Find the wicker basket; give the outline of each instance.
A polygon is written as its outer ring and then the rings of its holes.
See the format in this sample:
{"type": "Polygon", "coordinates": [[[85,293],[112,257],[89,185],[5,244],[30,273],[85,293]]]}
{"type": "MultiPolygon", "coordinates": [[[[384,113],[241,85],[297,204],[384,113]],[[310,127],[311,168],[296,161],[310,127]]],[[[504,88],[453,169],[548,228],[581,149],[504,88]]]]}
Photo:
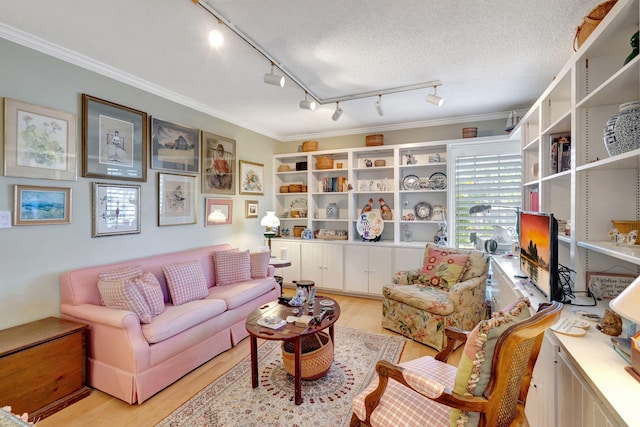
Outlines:
{"type": "Polygon", "coordinates": [[[277,170],[279,172],[287,172],[291,171],[291,167],[288,165],[280,165],[277,170]]]}
{"type": "MultiPolygon", "coordinates": [[[[626,234],[633,230],[637,230],[640,231],[640,221],[636,220],[612,220],[613,225],[621,234],[626,234]]],[[[636,244],[640,244],[640,241],[637,241],[636,244]]]]}
{"type": "Polygon", "coordinates": [[[280,193],[288,193],[289,191],[289,186],[287,185],[283,185],[281,186],[280,187],[280,193]]]}
{"type": "Polygon", "coordinates": [[[384,137],[382,134],[373,134],[375,135],[370,135],[366,136],[366,146],[379,146],[383,145],[384,137]]]}
{"type": "Polygon", "coordinates": [[[584,19],[582,24],[577,28],[575,37],[574,38],[574,51],[577,51],[590,35],[596,28],[614,5],[616,4],[617,0],[608,0],[595,7],[584,19]]]}
{"type": "Polygon", "coordinates": [[[288,189],[290,193],[295,193],[302,192],[302,184],[290,184],[288,187],[288,189]]]}
{"type": "Polygon", "coordinates": [[[318,141],[304,141],[302,144],[302,150],[305,152],[314,151],[318,150],[318,141]]]}
{"type": "Polygon", "coordinates": [[[472,138],[477,137],[477,132],[478,128],[476,127],[464,127],[466,128],[462,128],[462,137],[465,138],[472,138]]]}
{"type": "MultiPolygon", "coordinates": [[[[305,380],[314,380],[323,377],[329,370],[333,362],[334,353],[333,344],[328,334],[323,332],[319,332],[312,335],[306,335],[301,338],[301,377],[305,380]]],[[[295,372],[294,349],[294,344],[291,340],[282,343],[282,356],[285,369],[289,374],[293,376],[295,372]]]]}
{"type": "Polygon", "coordinates": [[[331,158],[323,156],[319,156],[317,157],[317,161],[316,168],[319,169],[333,169],[334,160],[331,158]]]}

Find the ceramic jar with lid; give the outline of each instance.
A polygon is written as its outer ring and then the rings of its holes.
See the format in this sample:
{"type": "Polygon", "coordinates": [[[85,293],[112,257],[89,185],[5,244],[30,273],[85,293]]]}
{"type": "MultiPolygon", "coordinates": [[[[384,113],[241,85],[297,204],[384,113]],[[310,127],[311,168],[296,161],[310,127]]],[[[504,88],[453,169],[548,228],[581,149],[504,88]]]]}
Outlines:
{"type": "Polygon", "coordinates": [[[620,105],[619,110],[620,112],[608,120],[605,126],[604,133],[604,142],[607,150],[610,156],[614,156],[640,148],[640,101],[634,101],[620,105]]]}

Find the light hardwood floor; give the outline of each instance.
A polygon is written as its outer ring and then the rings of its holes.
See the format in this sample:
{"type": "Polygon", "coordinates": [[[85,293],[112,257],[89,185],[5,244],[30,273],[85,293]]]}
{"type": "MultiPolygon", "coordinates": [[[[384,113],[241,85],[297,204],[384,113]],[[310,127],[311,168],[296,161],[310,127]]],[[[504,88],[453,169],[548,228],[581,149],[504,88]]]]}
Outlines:
{"type": "MultiPolygon", "coordinates": [[[[237,346],[217,356],[140,405],[130,405],[98,390],[93,390],[90,396],[39,422],[37,427],[68,426],[112,427],[117,426],[153,426],[202,389],[230,369],[249,354],[249,340],[245,339],[237,346]]],[[[351,297],[342,295],[332,295],[326,292],[319,292],[324,295],[330,295],[340,304],[341,312],[337,325],[376,333],[398,335],[381,327],[381,300],[351,297]]],[[[400,361],[410,360],[426,355],[435,355],[435,350],[408,339],[400,361]]],[[[455,353],[449,362],[456,365],[459,357],[455,353]]],[[[285,294],[292,292],[285,289],[285,294]]]]}

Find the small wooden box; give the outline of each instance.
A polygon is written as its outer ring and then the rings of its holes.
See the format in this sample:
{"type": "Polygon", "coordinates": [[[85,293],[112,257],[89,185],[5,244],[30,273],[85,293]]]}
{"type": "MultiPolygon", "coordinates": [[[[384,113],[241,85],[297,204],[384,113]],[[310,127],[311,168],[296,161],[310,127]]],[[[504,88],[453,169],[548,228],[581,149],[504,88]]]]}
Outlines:
{"type": "Polygon", "coordinates": [[[89,395],[91,390],[86,386],[86,325],[51,317],[0,331],[0,396],[3,405],[10,405],[14,413],[28,413],[30,421],[44,418],[89,395]]]}

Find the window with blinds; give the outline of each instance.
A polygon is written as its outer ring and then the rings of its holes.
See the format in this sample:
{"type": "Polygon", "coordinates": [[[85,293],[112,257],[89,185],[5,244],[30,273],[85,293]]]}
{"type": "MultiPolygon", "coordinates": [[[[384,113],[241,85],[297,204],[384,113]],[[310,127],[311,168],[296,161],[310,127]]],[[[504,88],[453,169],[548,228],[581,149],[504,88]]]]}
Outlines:
{"type": "Polygon", "coordinates": [[[516,228],[517,218],[517,210],[521,205],[521,156],[520,151],[511,149],[512,152],[500,152],[502,144],[495,144],[495,150],[488,150],[492,147],[485,147],[485,153],[466,154],[462,152],[454,153],[455,181],[455,198],[454,202],[455,214],[454,239],[457,247],[470,248],[474,246],[470,239],[471,233],[475,233],[478,237],[488,239],[494,232],[494,225],[516,228]],[[470,208],[478,205],[492,205],[491,209],[484,213],[470,214],[470,208]],[[489,153],[495,151],[494,155],[489,153]]]}

